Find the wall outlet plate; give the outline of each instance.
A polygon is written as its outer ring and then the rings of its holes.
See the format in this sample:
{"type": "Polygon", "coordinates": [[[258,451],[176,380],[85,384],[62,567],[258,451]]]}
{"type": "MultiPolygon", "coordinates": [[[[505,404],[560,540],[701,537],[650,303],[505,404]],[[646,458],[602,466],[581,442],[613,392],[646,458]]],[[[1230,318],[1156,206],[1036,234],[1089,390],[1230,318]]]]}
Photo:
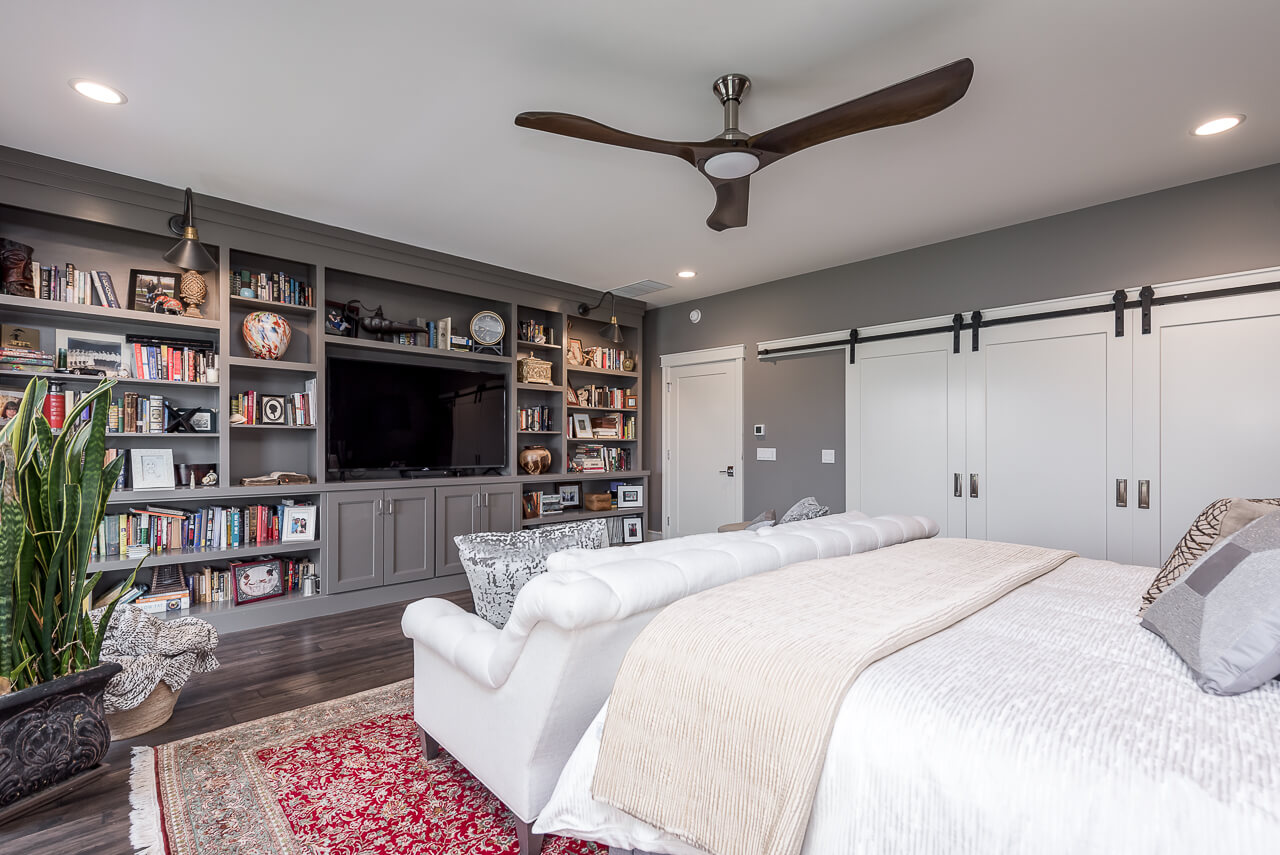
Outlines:
{"type": "Polygon", "coordinates": [[[754,427],[754,434],[757,438],[761,438],[765,437],[766,433],[765,426],[764,424],[755,424],[754,427]]]}
{"type": "Polygon", "coordinates": [[[835,464],[835,449],[821,449],[821,462],[825,464],[835,464]]]}
{"type": "Polygon", "coordinates": [[[764,447],[756,449],[756,459],[759,461],[776,461],[777,457],[777,452],[776,448],[762,448],[764,447]]]}

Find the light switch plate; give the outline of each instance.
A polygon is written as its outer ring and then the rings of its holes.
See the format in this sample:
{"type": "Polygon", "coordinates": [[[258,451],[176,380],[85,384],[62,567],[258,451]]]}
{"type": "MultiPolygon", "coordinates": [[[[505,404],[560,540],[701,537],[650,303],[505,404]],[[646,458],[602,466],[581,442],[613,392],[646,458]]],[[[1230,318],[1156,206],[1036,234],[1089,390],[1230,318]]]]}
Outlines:
{"type": "Polygon", "coordinates": [[[831,464],[835,463],[835,449],[821,449],[821,462],[825,464],[831,464]]]}
{"type": "Polygon", "coordinates": [[[767,448],[761,448],[756,449],[756,459],[759,461],[776,461],[777,457],[776,448],[771,447],[767,448]]]}

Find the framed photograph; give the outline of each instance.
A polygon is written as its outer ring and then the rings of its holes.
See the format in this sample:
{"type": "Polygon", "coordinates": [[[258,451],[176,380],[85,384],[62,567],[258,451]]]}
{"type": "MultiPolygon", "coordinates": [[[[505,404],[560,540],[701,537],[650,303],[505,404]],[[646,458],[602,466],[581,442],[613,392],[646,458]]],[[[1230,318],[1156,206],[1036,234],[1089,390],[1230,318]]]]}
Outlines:
{"type": "Polygon", "coordinates": [[[130,455],[132,486],[133,490],[175,489],[175,473],[171,448],[147,449],[141,448],[131,450],[130,455]]]}
{"type": "Polygon", "coordinates": [[[561,508],[574,508],[581,507],[581,483],[573,483],[559,484],[557,488],[560,498],[561,508]]]}
{"type": "Polygon", "coordinates": [[[301,506],[285,506],[281,527],[281,542],[311,541],[316,539],[317,505],[305,505],[301,506]]]}
{"type": "Polygon", "coordinates": [[[270,424],[281,425],[286,423],[286,400],[284,396],[263,395],[260,402],[262,424],[270,424]]]}
{"type": "Polygon", "coordinates": [[[22,399],[25,393],[25,389],[19,388],[7,388],[0,388],[0,427],[7,424],[9,420],[17,416],[22,399]]]}
{"type": "Polygon", "coordinates": [[[623,517],[623,543],[643,542],[643,524],[642,517],[623,517]]]}
{"type": "Polygon", "coordinates": [[[136,270],[130,271],[130,279],[128,305],[128,309],[152,312],[156,310],[156,304],[164,297],[176,300],[180,274],[168,272],[136,270]]]}
{"type": "Polygon", "coordinates": [[[617,507],[622,508],[641,507],[644,503],[643,499],[644,487],[641,485],[623,485],[618,488],[617,499],[617,507]]]}
{"type": "Polygon", "coordinates": [[[349,337],[356,337],[358,320],[348,309],[347,305],[339,302],[325,300],[325,334],[349,337]]]}
{"type": "Polygon", "coordinates": [[[591,419],[590,415],[586,413],[574,413],[572,416],[572,432],[573,438],[587,439],[593,437],[591,419]]]}
{"type": "Polygon", "coordinates": [[[23,325],[3,324],[0,328],[2,332],[2,339],[0,347],[8,349],[40,350],[40,329],[23,325]]]}
{"type": "Polygon", "coordinates": [[[623,407],[626,409],[638,409],[638,395],[632,393],[624,394],[624,402],[623,407]]]}
{"type": "Polygon", "coordinates": [[[233,603],[237,605],[278,597],[284,595],[280,559],[267,559],[263,560],[230,563],[229,567],[233,581],[233,603]]]}
{"type": "Polygon", "coordinates": [[[577,339],[568,339],[565,355],[567,363],[571,365],[582,366],[586,364],[585,357],[581,340],[577,339]]]}
{"type": "Polygon", "coordinates": [[[67,351],[67,369],[91,374],[101,370],[107,377],[126,377],[131,375],[132,361],[132,348],[126,344],[124,336],[92,332],[82,332],[59,329],[56,333],[56,348],[67,351]]]}
{"type": "Polygon", "coordinates": [[[216,410],[205,407],[174,407],[166,400],[164,404],[166,424],[165,433],[208,433],[216,431],[216,410]]]}

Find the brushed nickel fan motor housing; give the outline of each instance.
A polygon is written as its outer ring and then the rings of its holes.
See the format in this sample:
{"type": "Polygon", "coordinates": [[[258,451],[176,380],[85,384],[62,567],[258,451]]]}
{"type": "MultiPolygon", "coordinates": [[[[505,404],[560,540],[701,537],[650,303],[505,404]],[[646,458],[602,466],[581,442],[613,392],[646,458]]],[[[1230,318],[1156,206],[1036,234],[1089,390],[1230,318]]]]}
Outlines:
{"type": "Polygon", "coordinates": [[[727,140],[746,139],[748,135],[738,129],[738,109],[742,99],[750,89],[751,83],[746,75],[730,73],[719,77],[713,84],[713,90],[717,95],[724,109],[724,120],[725,128],[720,137],[727,140]]]}

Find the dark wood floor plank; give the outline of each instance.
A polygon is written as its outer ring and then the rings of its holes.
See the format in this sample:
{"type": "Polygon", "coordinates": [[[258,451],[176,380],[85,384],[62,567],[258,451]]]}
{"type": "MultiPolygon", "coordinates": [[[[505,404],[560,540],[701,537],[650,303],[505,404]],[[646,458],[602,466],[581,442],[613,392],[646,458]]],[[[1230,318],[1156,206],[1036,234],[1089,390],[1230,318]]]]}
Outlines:
{"type": "MultiPolygon", "coordinates": [[[[0,827],[0,853],[30,855],[127,855],[133,851],[129,844],[129,777],[132,746],[158,745],[393,683],[412,676],[412,643],[401,634],[400,619],[406,603],[397,603],[294,623],[225,635],[216,652],[221,667],[210,674],[194,675],[180,695],[172,718],[162,727],[133,739],[113,743],[107,755],[111,770],[67,799],[58,801],[0,827]]],[[[447,596],[464,608],[473,608],[469,591],[447,596]]]]}

